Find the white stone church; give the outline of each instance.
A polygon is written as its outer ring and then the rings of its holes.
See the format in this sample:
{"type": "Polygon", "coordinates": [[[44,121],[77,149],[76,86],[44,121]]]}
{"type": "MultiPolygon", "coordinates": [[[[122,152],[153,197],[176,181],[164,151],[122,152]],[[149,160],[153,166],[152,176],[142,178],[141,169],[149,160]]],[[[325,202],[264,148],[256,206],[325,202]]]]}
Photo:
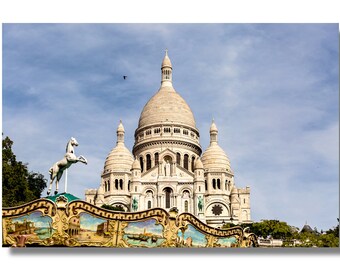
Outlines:
{"type": "Polygon", "coordinates": [[[86,190],[85,195],[85,201],[98,206],[105,204],[122,207],[126,211],[141,211],[157,207],[167,210],[176,207],[179,213],[187,212],[192,214],[210,226],[219,227],[224,223],[231,223],[238,224],[251,222],[250,211],[250,188],[236,188],[234,181],[234,174],[231,168],[229,159],[225,152],[218,144],[218,129],[213,120],[210,129],[210,145],[203,153],[199,142],[200,134],[197,128],[194,116],[189,106],[174,88],[172,82],[172,65],[166,51],[161,68],[161,84],[159,89],[143,108],[135,134],[135,142],[131,153],[124,145],[124,128],[122,122],[117,127],[117,143],[106,158],[99,188],[86,190]]]}

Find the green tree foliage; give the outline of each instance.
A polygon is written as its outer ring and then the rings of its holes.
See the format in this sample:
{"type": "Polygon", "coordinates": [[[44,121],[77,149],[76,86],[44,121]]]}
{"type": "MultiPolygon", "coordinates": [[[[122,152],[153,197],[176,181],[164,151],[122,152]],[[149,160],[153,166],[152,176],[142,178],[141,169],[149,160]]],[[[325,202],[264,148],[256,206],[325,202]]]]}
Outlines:
{"type": "Polygon", "coordinates": [[[326,234],[330,234],[334,235],[334,236],[339,238],[339,218],[337,218],[338,223],[336,227],[332,227],[334,228],[328,230],[326,233],[326,234]]]}
{"type": "Polygon", "coordinates": [[[284,222],[277,220],[261,220],[263,221],[246,225],[250,227],[251,232],[255,233],[258,237],[279,239],[283,240],[283,247],[292,247],[295,241],[295,247],[339,247],[339,218],[338,221],[338,225],[329,230],[324,233],[319,233],[316,227],[312,230],[303,232],[299,232],[298,228],[291,226],[284,222]]]}
{"type": "Polygon", "coordinates": [[[33,172],[30,172],[27,179],[29,188],[33,193],[33,196],[36,198],[40,198],[43,191],[47,186],[47,184],[46,186],[47,181],[42,174],[33,172]]]}
{"type": "Polygon", "coordinates": [[[15,155],[12,150],[13,141],[11,141],[9,137],[2,140],[2,205],[6,207],[17,206],[36,199],[40,198],[42,192],[46,187],[46,183],[47,181],[42,174],[32,172],[28,172],[27,164],[22,163],[21,161],[17,161],[15,155]]]}
{"type": "Polygon", "coordinates": [[[100,207],[108,210],[110,210],[124,212],[124,211],[123,207],[118,205],[119,206],[115,206],[104,204],[100,207]]]}
{"type": "Polygon", "coordinates": [[[293,231],[291,227],[285,222],[284,222],[277,220],[262,220],[264,221],[253,223],[250,227],[251,231],[253,232],[260,237],[267,238],[270,236],[273,238],[278,239],[288,239],[292,237],[293,233],[293,231]]]}

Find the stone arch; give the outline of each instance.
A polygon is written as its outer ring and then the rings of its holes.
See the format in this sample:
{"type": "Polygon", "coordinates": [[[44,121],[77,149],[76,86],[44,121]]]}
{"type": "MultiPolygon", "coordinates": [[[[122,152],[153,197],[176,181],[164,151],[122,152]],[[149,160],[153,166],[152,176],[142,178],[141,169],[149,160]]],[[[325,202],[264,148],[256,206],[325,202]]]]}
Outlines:
{"type": "Polygon", "coordinates": [[[221,182],[220,178],[217,178],[216,183],[216,189],[221,189],[221,182]]]}
{"type": "Polygon", "coordinates": [[[156,153],[155,151],[153,155],[154,157],[154,164],[156,167],[159,163],[159,153],[157,150],[156,153]]]}
{"type": "Polygon", "coordinates": [[[166,151],[165,153],[160,154],[159,159],[164,162],[168,160],[171,164],[171,162],[175,162],[176,160],[176,155],[170,152],[166,151]]]}
{"type": "Polygon", "coordinates": [[[162,188],[164,189],[162,190],[165,196],[164,197],[165,200],[164,203],[165,208],[171,208],[173,204],[172,200],[172,196],[174,192],[172,188],[170,187],[164,187],[166,188],[162,188]]]}
{"type": "Polygon", "coordinates": [[[181,165],[182,163],[181,162],[182,158],[182,154],[179,152],[177,152],[176,155],[176,164],[181,165]]]}
{"type": "Polygon", "coordinates": [[[147,171],[151,169],[152,165],[151,162],[151,158],[152,160],[151,154],[147,153],[145,156],[146,160],[146,169],[147,171]]]}
{"type": "Polygon", "coordinates": [[[196,159],[196,157],[197,156],[193,155],[191,157],[191,171],[194,172],[195,168],[194,167],[196,166],[194,166],[196,159]]]}
{"type": "Polygon", "coordinates": [[[186,199],[184,202],[184,212],[189,212],[189,201],[186,199]]]}
{"type": "Polygon", "coordinates": [[[164,172],[164,175],[169,176],[173,175],[172,174],[173,168],[174,155],[171,155],[167,153],[167,154],[162,155],[163,157],[163,164],[162,164],[164,172]]]}
{"type": "Polygon", "coordinates": [[[212,185],[213,189],[216,189],[216,180],[214,177],[212,180],[212,185]]]}
{"type": "Polygon", "coordinates": [[[183,168],[186,168],[184,169],[189,170],[189,154],[185,153],[183,156],[183,168]]]}
{"type": "Polygon", "coordinates": [[[192,197],[193,193],[193,191],[191,187],[187,186],[184,186],[180,188],[178,194],[180,194],[182,197],[182,194],[185,192],[183,191],[187,191],[189,192],[189,196],[192,197]]]}
{"type": "Polygon", "coordinates": [[[153,195],[156,195],[157,193],[157,191],[155,187],[151,186],[147,186],[142,190],[142,194],[145,196],[147,195],[147,191],[149,191],[149,190],[153,192],[153,195]]]}
{"type": "Polygon", "coordinates": [[[108,204],[114,206],[116,206],[121,205],[124,209],[124,211],[130,211],[130,207],[129,203],[124,200],[117,200],[113,199],[109,201],[108,204]]]}
{"type": "Polygon", "coordinates": [[[141,172],[144,172],[144,158],[141,154],[139,157],[139,160],[141,168],[141,172]]]}

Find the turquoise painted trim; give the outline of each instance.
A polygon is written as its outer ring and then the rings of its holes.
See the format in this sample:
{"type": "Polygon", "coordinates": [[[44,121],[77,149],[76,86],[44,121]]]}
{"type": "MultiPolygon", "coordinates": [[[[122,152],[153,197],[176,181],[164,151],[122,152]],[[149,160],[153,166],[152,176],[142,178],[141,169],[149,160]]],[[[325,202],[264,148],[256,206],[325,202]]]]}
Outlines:
{"type": "Polygon", "coordinates": [[[63,196],[67,198],[69,204],[71,201],[80,200],[80,198],[76,197],[73,195],[69,193],[61,193],[53,196],[47,196],[46,199],[48,199],[54,202],[55,203],[57,198],[61,196],[63,196]]]}

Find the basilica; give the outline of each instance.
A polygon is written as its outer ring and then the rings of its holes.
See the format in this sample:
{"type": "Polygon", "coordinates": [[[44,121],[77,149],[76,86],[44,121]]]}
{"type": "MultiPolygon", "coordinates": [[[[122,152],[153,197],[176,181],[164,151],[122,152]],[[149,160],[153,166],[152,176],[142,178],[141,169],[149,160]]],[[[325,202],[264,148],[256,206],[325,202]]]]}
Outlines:
{"type": "Polygon", "coordinates": [[[101,180],[98,189],[89,189],[85,191],[85,200],[99,207],[104,204],[121,207],[126,211],[141,211],[153,208],[162,208],[168,211],[172,208],[177,208],[179,213],[188,212],[212,227],[219,227],[225,223],[241,224],[251,222],[250,213],[250,187],[236,188],[234,180],[234,174],[228,157],[223,149],[218,145],[218,129],[216,124],[213,120],[210,127],[210,144],[203,154],[200,144],[200,133],[196,126],[195,118],[188,104],[173,87],[172,78],[172,65],[167,50],[161,66],[161,84],[159,89],[145,105],[140,115],[138,126],[135,131],[135,141],[132,152],[124,145],[125,130],[122,122],[118,124],[116,145],[107,156],[101,176],[101,180]]]}

